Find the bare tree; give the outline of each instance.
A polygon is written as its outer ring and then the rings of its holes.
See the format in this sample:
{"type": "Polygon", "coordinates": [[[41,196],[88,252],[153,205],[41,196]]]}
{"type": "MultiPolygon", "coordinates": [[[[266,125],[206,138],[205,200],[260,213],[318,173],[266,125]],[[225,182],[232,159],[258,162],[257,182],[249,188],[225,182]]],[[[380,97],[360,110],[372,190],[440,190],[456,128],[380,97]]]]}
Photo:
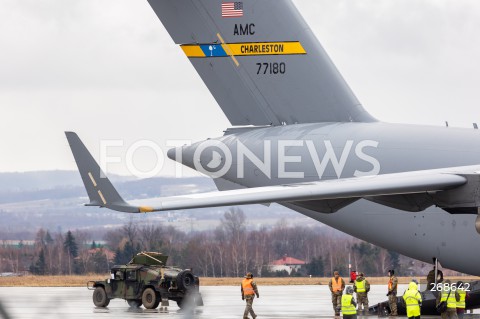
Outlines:
{"type": "Polygon", "coordinates": [[[141,244],[142,249],[149,251],[156,251],[161,250],[163,243],[163,229],[161,225],[145,225],[140,228],[139,235],[139,240],[141,244]]]}
{"type": "Polygon", "coordinates": [[[124,225],[122,228],[124,235],[131,244],[134,245],[134,243],[137,243],[138,230],[138,226],[134,223],[132,219],[130,219],[129,223],[124,225]]]}
{"type": "Polygon", "coordinates": [[[220,277],[224,276],[225,259],[226,249],[226,237],[222,227],[217,227],[215,230],[215,241],[214,246],[216,250],[218,256],[218,260],[220,271],[220,277]]]}
{"type": "MultiPolygon", "coordinates": [[[[357,239],[341,234],[328,226],[314,227],[290,226],[286,220],[281,220],[271,229],[263,228],[259,230],[249,229],[246,216],[243,211],[237,208],[231,208],[225,212],[218,227],[213,231],[194,232],[186,233],[169,226],[158,224],[141,225],[131,220],[121,227],[108,231],[104,236],[107,248],[123,255],[132,255],[138,250],[158,251],[170,256],[168,264],[186,268],[192,267],[203,276],[241,276],[250,271],[262,276],[262,268],[285,254],[308,262],[321,259],[324,272],[329,276],[335,269],[346,273],[348,254],[352,255],[355,269],[365,271],[370,276],[383,274],[392,258],[391,253],[357,239]]],[[[85,231],[74,231],[74,236],[78,245],[78,258],[73,254],[63,233],[50,233],[40,228],[36,233],[34,245],[16,247],[8,246],[5,240],[0,248],[0,271],[22,272],[40,260],[44,260],[44,272],[50,275],[71,273],[74,257],[77,271],[83,272],[96,271],[104,272],[109,266],[106,251],[94,253],[87,251],[92,234],[85,231]]],[[[411,262],[408,258],[402,257],[401,264],[411,262]]]]}
{"type": "Polygon", "coordinates": [[[225,213],[221,221],[221,224],[225,232],[227,239],[229,243],[230,257],[229,259],[230,273],[234,276],[238,277],[240,274],[240,264],[239,260],[241,247],[242,243],[242,238],[245,232],[245,226],[246,218],[244,213],[241,209],[232,207],[225,213]]]}

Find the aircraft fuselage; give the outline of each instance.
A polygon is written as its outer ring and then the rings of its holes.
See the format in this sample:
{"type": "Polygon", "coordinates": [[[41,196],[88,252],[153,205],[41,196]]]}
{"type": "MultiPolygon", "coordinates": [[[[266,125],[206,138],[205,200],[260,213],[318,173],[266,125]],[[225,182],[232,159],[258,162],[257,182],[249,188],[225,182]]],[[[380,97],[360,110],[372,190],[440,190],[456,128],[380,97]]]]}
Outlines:
{"type": "MultiPolygon", "coordinates": [[[[479,130],[441,127],[377,123],[321,123],[234,130],[220,137],[169,151],[169,157],[180,161],[184,164],[218,179],[235,183],[233,187],[254,187],[403,172],[480,164],[480,134],[479,130]]],[[[357,201],[324,203],[281,203],[290,208],[321,222],[352,235],[380,246],[426,262],[431,262],[432,257],[438,257],[444,267],[480,276],[480,256],[477,252],[480,247],[480,236],[475,227],[477,214],[452,214],[425,203],[429,194],[411,198],[399,197],[386,202],[382,199],[361,199],[357,201]]]]}

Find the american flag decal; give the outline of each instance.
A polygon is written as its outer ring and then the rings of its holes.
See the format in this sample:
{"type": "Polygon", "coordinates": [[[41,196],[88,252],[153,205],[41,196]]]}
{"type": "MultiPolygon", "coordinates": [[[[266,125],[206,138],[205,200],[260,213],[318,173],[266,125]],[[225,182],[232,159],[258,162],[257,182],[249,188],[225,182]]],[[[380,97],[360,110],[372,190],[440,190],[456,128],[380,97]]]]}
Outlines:
{"type": "Polygon", "coordinates": [[[222,5],[222,17],[243,17],[243,2],[223,2],[222,5]]]}

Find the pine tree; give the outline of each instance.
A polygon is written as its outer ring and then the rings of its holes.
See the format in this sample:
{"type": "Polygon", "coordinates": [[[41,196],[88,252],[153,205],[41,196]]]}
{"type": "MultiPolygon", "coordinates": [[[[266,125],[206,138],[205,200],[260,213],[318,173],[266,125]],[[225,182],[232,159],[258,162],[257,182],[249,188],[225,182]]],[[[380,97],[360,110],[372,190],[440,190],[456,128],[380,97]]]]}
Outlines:
{"type": "Polygon", "coordinates": [[[93,271],[96,273],[105,273],[109,271],[109,266],[110,266],[106,255],[104,251],[100,250],[98,250],[93,256],[92,262],[93,264],[93,271]]]}
{"type": "Polygon", "coordinates": [[[132,243],[128,242],[124,245],[123,253],[124,262],[121,263],[127,263],[132,259],[136,252],[134,248],[132,243]]]}
{"type": "Polygon", "coordinates": [[[40,251],[38,259],[35,263],[30,266],[30,272],[37,275],[43,275],[45,274],[46,266],[44,250],[43,247],[40,251]]]}
{"type": "Polygon", "coordinates": [[[71,231],[68,231],[66,235],[66,238],[64,242],[64,248],[67,253],[72,257],[74,258],[78,256],[78,247],[74,237],[71,231]]]}
{"type": "Polygon", "coordinates": [[[390,258],[391,264],[392,269],[394,269],[396,274],[398,275],[401,274],[400,265],[400,254],[394,251],[388,251],[388,254],[390,258]]]}
{"type": "Polygon", "coordinates": [[[39,258],[36,264],[36,268],[38,272],[38,274],[43,275],[45,274],[46,266],[45,258],[44,249],[42,248],[39,255],[39,258]]]}
{"type": "Polygon", "coordinates": [[[97,247],[96,243],[94,242],[96,241],[92,241],[91,247],[89,248],[94,249],[98,248],[97,247]]]}
{"type": "MultiPolygon", "coordinates": [[[[75,241],[75,239],[71,231],[67,231],[66,238],[64,242],[64,249],[67,253],[68,257],[69,275],[73,274],[72,273],[72,259],[73,259],[78,256],[78,247],[75,241]]],[[[75,266],[75,260],[74,262],[74,271],[78,268],[76,267],[75,266]]]]}
{"type": "Polygon", "coordinates": [[[50,234],[48,230],[47,231],[45,237],[45,241],[46,245],[51,245],[54,241],[50,234]]]}
{"type": "Polygon", "coordinates": [[[123,251],[119,248],[117,248],[115,252],[115,254],[114,263],[118,265],[123,263],[124,259],[123,255],[123,251]]]}
{"type": "Polygon", "coordinates": [[[306,267],[307,269],[308,274],[314,276],[323,276],[324,274],[324,264],[323,259],[320,255],[319,257],[313,257],[310,262],[306,267]]]}

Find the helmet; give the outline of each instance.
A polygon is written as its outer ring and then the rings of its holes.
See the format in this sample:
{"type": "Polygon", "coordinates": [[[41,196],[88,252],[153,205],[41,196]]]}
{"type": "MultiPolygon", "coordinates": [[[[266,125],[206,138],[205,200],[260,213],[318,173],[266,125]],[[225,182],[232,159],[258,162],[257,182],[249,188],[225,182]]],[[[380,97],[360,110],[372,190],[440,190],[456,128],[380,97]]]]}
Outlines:
{"type": "Polygon", "coordinates": [[[349,294],[353,294],[354,290],[352,286],[347,286],[346,289],[346,293],[349,294]]]}
{"type": "Polygon", "coordinates": [[[245,278],[249,279],[253,278],[253,274],[250,272],[248,272],[245,277],[245,278]]]}

